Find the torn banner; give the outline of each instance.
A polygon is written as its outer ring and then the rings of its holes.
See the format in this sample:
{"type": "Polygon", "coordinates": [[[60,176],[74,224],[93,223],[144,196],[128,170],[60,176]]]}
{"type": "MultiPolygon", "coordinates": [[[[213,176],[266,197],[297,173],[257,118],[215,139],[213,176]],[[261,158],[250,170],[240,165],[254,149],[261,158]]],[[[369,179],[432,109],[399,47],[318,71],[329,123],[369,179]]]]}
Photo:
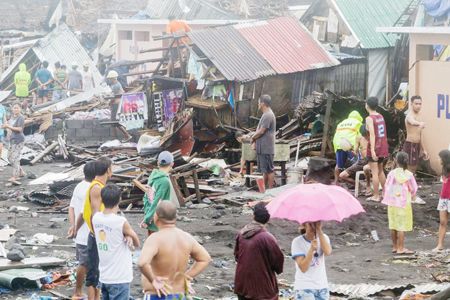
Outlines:
{"type": "Polygon", "coordinates": [[[121,100],[119,108],[117,114],[117,118],[120,124],[124,126],[127,130],[140,129],[144,127],[144,123],[148,118],[148,114],[147,101],[145,93],[141,92],[135,93],[123,94],[121,100]]]}

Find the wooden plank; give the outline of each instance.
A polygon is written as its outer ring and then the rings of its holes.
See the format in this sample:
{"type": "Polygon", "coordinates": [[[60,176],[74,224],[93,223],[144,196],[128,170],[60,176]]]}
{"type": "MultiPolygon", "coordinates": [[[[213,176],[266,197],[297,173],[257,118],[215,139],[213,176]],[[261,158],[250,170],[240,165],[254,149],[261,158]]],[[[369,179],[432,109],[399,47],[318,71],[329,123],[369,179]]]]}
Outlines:
{"type": "Polygon", "coordinates": [[[8,259],[2,258],[0,258],[0,271],[2,271],[12,269],[16,269],[32,267],[39,267],[56,266],[63,265],[67,262],[66,261],[58,258],[52,257],[36,257],[32,258],[26,258],[20,262],[13,262],[8,259]]]}
{"type": "Polygon", "coordinates": [[[193,176],[195,192],[197,197],[197,201],[200,202],[201,200],[201,196],[200,192],[198,179],[198,175],[196,170],[193,171],[193,176]]]}
{"type": "Polygon", "coordinates": [[[184,207],[185,205],[185,200],[179,188],[179,186],[176,179],[172,176],[169,176],[170,179],[173,187],[175,191],[178,201],[181,207],[184,207]]]}
{"type": "Polygon", "coordinates": [[[332,100],[331,96],[328,96],[327,99],[326,110],[325,117],[324,130],[322,140],[321,157],[325,157],[325,155],[327,147],[327,142],[330,126],[330,121],[332,105],[333,100],[332,100]]]}
{"type": "Polygon", "coordinates": [[[42,152],[35,158],[29,163],[32,165],[33,165],[38,162],[44,157],[47,155],[56,148],[59,144],[59,142],[57,141],[55,141],[42,152]]]}

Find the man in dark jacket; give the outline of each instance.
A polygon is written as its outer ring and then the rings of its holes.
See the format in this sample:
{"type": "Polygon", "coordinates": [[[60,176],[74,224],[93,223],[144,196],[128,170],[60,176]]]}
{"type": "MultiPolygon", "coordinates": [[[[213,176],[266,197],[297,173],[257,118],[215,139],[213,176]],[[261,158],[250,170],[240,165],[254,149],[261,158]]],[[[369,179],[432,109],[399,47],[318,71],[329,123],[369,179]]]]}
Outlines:
{"type": "Polygon", "coordinates": [[[236,243],[234,253],[237,264],[235,278],[235,287],[234,291],[238,296],[238,300],[274,300],[278,299],[278,287],[276,274],[281,274],[283,270],[284,256],[274,236],[265,229],[265,224],[270,220],[270,215],[263,203],[259,203],[254,208],[254,218],[253,222],[247,225],[241,230],[236,239],[236,243]]]}

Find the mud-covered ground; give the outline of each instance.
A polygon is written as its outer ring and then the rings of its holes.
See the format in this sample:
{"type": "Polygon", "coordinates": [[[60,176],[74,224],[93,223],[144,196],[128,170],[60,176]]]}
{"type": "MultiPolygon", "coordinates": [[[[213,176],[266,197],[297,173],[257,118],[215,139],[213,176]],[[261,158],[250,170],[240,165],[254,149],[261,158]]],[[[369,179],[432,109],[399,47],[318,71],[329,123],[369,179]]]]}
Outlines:
{"type": "MultiPolygon", "coordinates": [[[[338,284],[376,283],[388,285],[429,283],[433,282],[432,275],[439,271],[439,264],[435,266],[423,265],[395,259],[391,253],[391,245],[387,222],[386,208],[381,204],[369,203],[361,199],[367,213],[347,220],[340,224],[327,223],[323,230],[330,236],[334,250],[326,262],[329,281],[338,284]],[[370,232],[375,229],[381,239],[377,242],[373,241],[370,232]]],[[[200,238],[214,260],[205,272],[198,277],[194,287],[199,297],[206,299],[219,299],[233,296],[232,288],[235,266],[233,255],[233,248],[236,232],[251,220],[251,211],[245,208],[223,204],[219,205],[213,204],[206,208],[200,209],[181,209],[179,213],[180,219],[177,226],[200,238]]],[[[23,200],[23,194],[40,187],[26,185],[29,180],[25,179],[21,187],[5,187],[5,182],[10,176],[10,169],[6,168],[0,174],[0,226],[8,225],[19,230],[15,235],[22,243],[37,233],[53,234],[59,238],[54,244],[67,246],[40,246],[36,248],[26,247],[28,255],[38,257],[53,256],[60,257],[68,261],[70,266],[75,259],[75,249],[68,246],[72,245],[72,241],[65,238],[68,226],[67,222],[49,222],[53,218],[67,217],[63,214],[49,214],[39,213],[33,217],[32,213],[44,208],[23,200]],[[30,207],[29,211],[16,213],[9,212],[10,206],[21,206],[30,207]]],[[[422,183],[419,193],[426,201],[427,205],[414,205],[414,232],[407,235],[406,245],[410,250],[429,251],[435,246],[438,223],[438,214],[436,208],[440,183],[422,183]]],[[[294,279],[294,262],[289,259],[290,243],[297,234],[297,224],[273,219],[267,228],[277,238],[282,249],[286,255],[284,272],[279,278],[282,283],[281,289],[288,289],[284,284],[292,284],[294,279]]],[[[40,164],[35,167],[25,166],[26,171],[30,171],[39,176],[49,171],[56,172],[65,170],[62,163],[40,164]]],[[[136,299],[142,298],[139,271],[135,270],[134,280],[132,284],[132,296],[136,299]]],[[[27,299],[34,291],[19,290],[12,293],[0,296],[1,299],[27,299]]],[[[143,241],[146,233],[139,229],[140,214],[126,214],[127,217],[143,241]]],[[[68,296],[72,293],[73,288],[68,285],[54,289],[68,296]]],[[[68,266],[62,266],[49,270],[64,271],[68,266]]],[[[38,292],[42,295],[49,295],[45,292],[38,292]]]]}

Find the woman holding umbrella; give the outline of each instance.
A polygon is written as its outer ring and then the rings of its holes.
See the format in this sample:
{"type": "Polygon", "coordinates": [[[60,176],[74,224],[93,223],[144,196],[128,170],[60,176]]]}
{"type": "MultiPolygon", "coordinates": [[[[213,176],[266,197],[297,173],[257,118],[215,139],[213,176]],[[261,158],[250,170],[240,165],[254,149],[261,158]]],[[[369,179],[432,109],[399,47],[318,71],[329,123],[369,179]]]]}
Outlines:
{"type": "Polygon", "coordinates": [[[325,265],[325,256],[329,256],[332,251],[329,238],[322,230],[321,222],[309,222],[304,224],[304,228],[301,232],[302,234],[293,240],[291,248],[292,257],[296,263],[296,270],[294,287],[295,293],[295,300],[325,300],[330,298],[329,294],[328,283],[325,265]]]}

